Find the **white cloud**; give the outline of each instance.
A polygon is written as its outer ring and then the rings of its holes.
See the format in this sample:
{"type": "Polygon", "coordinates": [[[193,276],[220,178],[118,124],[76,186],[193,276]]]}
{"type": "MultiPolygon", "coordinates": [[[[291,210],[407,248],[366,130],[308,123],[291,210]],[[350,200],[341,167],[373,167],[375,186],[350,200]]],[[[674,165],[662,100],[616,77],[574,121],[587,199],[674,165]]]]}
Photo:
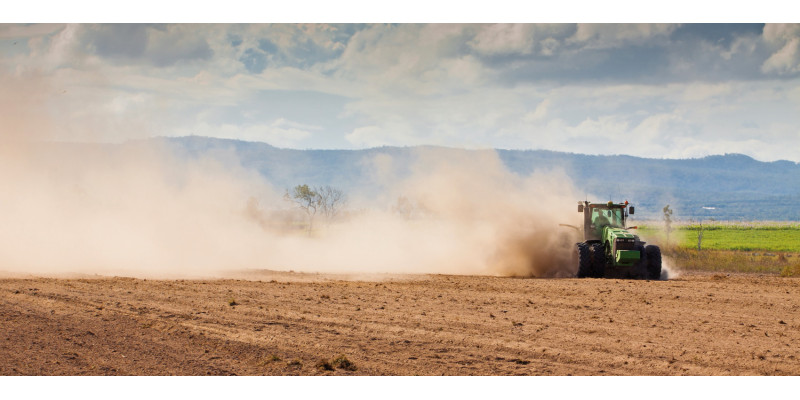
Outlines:
{"type": "Polygon", "coordinates": [[[645,157],[700,157],[711,154],[742,153],[766,161],[785,159],[797,161],[796,149],[800,147],[800,131],[795,113],[800,107],[799,83],[788,84],[784,81],[711,84],[674,84],[666,86],[645,86],[627,85],[594,87],[577,85],[557,88],[539,95],[547,99],[538,106],[547,109],[546,117],[535,119],[533,115],[542,115],[536,107],[521,116],[518,123],[508,126],[511,135],[526,139],[520,147],[544,148],[552,150],[596,154],[627,154],[645,157]]]}
{"type": "Polygon", "coordinates": [[[742,36],[734,39],[729,48],[720,50],[720,56],[727,61],[731,61],[734,55],[739,55],[749,57],[753,57],[753,55],[759,46],[760,38],[756,36],[742,36]]]}
{"type": "Polygon", "coordinates": [[[737,151],[765,160],[781,158],[796,160],[797,156],[784,149],[800,147],[793,110],[800,108],[794,88],[797,84],[787,87],[785,82],[765,82],[739,83],[730,82],[717,84],[679,83],[664,86],[650,85],[572,85],[549,88],[529,87],[485,89],[471,93],[460,93],[412,102],[398,97],[378,98],[350,103],[347,107],[349,114],[370,120],[368,128],[352,131],[348,138],[355,146],[434,144],[454,146],[484,146],[508,148],[543,148],[552,150],[598,154],[628,154],[647,157],[699,156],[737,151]],[[775,146],[747,147],[753,137],[762,137],[764,142],[785,144],[775,146]],[[778,121],[786,125],[778,129],[778,121]],[[680,148],[690,143],[690,149],[680,148]]]}
{"type": "Polygon", "coordinates": [[[524,54],[531,54],[534,39],[533,34],[535,25],[529,24],[492,24],[481,29],[469,43],[471,47],[480,53],[489,55],[498,54],[509,54],[513,53],[524,54]]]}
{"type": "Polygon", "coordinates": [[[800,24],[769,24],[764,27],[763,36],[764,41],[776,50],[762,65],[761,70],[766,73],[773,73],[782,74],[795,73],[800,71],[800,24]]]}
{"type": "Polygon", "coordinates": [[[466,43],[480,55],[540,55],[549,56],[554,54],[558,49],[562,47],[569,37],[575,33],[577,27],[573,24],[491,24],[480,26],[472,39],[466,43]]]}
{"type": "Polygon", "coordinates": [[[64,28],[64,24],[40,24],[22,25],[0,24],[0,39],[22,39],[47,35],[58,31],[59,30],[64,28]]]}
{"type": "Polygon", "coordinates": [[[489,72],[473,57],[459,52],[459,48],[470,34],[472,27],[459,25],[409,25],[391,26],[375,25],[355,33],[350,39],[341,57],[326,66],[335,73],[336,78],[351,83],[359,95],[421,95],[425,96],[446,93],[450,91],[470,89],[481,84],[489,72]]]}
{"type": "Polygon", "coordinates": [[[55,31],[50,35],[46,36],[35,36],[28,41],[28,44],[31,49],[31,57],[28,58],[27,66],[49,72],[65,65],[71,65],[80,66],[87,57],[80,49],[80,33],[82,29],[80,25],[69,24],[60,29],[55,31]]]}
{"type": "Polygon", "coordinates": [[[405,146],[428,145],[440,145],[440,138],[433,134],[422,134],[404,121],[390,121],[383,122],[378,125],[370,125],[358,127],[346,135],[345,137],[350,144],[357,148],[364,148],[384,146],[405,146]]]}
{"type": "Polygon", "coordinates": [[[711,101],[715,99],[720,100],[731,95],[735,88],[729,83],[695,83],[690,85],[679,85],[683,88],[681,98],[684,101],[694,103],[711,101]]]}
{"type": "Polygon", "coordinates": [[[605,49],[616,48],[628,45],[639,45],[656,41],[665,43],[671,33],[678,28],[679,24],[492,24],[482,26],[468,43],[477,52],[484,55],[502,55],[511,54],[520,55],[539,54],[547,56],[555,54],[558,50],[571,51],[579,51],[585,49],[605,49]]]}
{"type": "Polygon", "coordinates": [[[629,128],[629,122],[624,118],[617,115],[605,115],[598,118],[588,118],[580,123],[576,126],[570,129],[570,133],[569,137],[580,140],[586,140],[593,146],[603,149],[603,152],[607,152],[612,149],[618,147],[613,142],[624,137],[629,128]]]}
{"type": "MultiPolygon", "coordinates": [[[[691,135],[694,130],[690,123],[683,118],[681,110],[676,110],[670,113],[662,113],[648,116],[632,129],[624,134],[630,147],[645,145],[649,145],[663,149],[669,148],[672,141],[677,137],[682,137],[691,135]]],[[[649,154],[651,157],[655,154],[649,154]]],[[[648,154],[644,152],[640,154],[648,154]]]]}
{"type": "MultiPolygon", "coordinates": [[[[365,26],[287,25],[184,25],[149,28],[140,59],[113,58],[87,46],[87,31],[95,32],[96,26],[0,26],[0,37],[27,39],[29,51],[0,60],[0,82],[16,81],[3,87],[34,88],[39,93],[23,104],[37,109],[20,115],[44,115],[50,130],[62,139],[116,141],[153,135],[203,135],[263,141],[283,147],[358,147],[430,144],[464,147],[547,148],[552,150],[657,156],[740,151],[764,159],[799,159],[789,149],[800,148],[797,116],[800,109],[800,84],[795,80],[750,80],[753,76],[687,80],[679,72],[667,84],[657,77],[636,82],[612,74],[596,77],[574,56],[589,48],[593,54],[621,54],[627,47],[651,43],[673,51],[668,41],[676,25],[371,25],[365,26]],[[267,91],[305,92],[307,96],[335,94],[336,104],[320,102],[331,112],[267,113],[270,103],[254,103],[267,91]],[[247,69],[240,59],[247,48],[258,48],[270,56],[264,69],[256,73],[247,69]],[[547,81],[526,78],[539,72],[543,61],[564,72],[547,81]],[[211,54],[202,53],[205,42],[211,54]]],[[[783,76],[800,72],[800,28],[796,25],[767,25],[761,38],[757,33],[731,37],[729,42],[683,43],[691,49],[727,63],[750,62],[753,75],[763,72],[783,76]]],[[[667,66],[672,71],[692,73],[702,65],[689,56],[667,66]]],[[[135,45],[125,54],[137,54],[135,45]]],[[[6,93],[4,101],[16,96],[6,93]]]]}
{"type": "Polygon", "coordinates": [[[800,71],[800,36],[787,41],[781,49],[774,53],[766,60],[762,66],[762,71],[766,73],[770,73],[772,72],[780,74],[796,73],[796,72],[800,71]]]}
{"type": "Polygon", "coordinates": [[[352,144],[359,147],[373,147],[387,144],[392,142],[391,138],[387,136],[379,126],[373,125],[356,128],[344,137],[352,144]]]}
{"type": "Polygon", "coordinates": [[[521,95],[513,90],[499,90],[495,88],[486,88],[482,90],[427,97],[410,97],[388,96],[372,97],[350,102],[345,107],[347,114],[363,123],[347,135],[348,142],[356,146],[403,145],[427,144],[462,147],[490,147],[506,140],[517,141],[514,137],[519,132],[506,130],[508,126],[514,124],[524,114],[525,109],[520,103],[521,95]]]}
{"type": "Polygon", "coordinates": [[[612,48],[632,44],[638,45],[658,39],[665,39],[680,25],[674,24],[578,24],[577,30],[573,36],[567,40],[570,42],[580,44],[589,48],[600,49],[612,48]]]}
{"type": "Polygon", "coordinates": [[[545,99],[537,105],[535,109],[525,114],[523,121],[530,123],[535,123],[543,121],[547,118],[548,114],[548,110],[552,102],[548,99],[545,99]]]}

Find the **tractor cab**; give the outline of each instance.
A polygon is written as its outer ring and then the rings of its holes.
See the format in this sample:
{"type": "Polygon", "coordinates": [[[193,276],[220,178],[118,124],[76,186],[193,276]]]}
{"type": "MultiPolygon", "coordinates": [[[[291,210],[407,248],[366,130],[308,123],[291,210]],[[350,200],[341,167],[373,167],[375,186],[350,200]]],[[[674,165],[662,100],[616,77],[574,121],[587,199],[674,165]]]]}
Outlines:
{"type": "Polygon", "coordinates": [[[628,215],[634,213],[634,206],[627,207],[628,202],[616,204],[612,202],[604,203],[591,203],[587,202],[579,203],[578,208],[578,212],[584,213],[584,236],[585,240],[600,240],[603,234],[603,229],[608,226],[616,228],[625,228],[625,222],[628,215]]]}

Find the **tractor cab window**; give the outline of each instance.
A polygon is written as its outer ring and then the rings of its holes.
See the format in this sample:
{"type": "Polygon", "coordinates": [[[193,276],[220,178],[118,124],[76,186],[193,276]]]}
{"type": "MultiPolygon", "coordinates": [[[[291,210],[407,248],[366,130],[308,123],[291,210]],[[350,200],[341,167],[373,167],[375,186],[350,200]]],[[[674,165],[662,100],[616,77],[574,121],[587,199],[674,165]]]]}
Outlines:
{"type": "Polygon", "coordinates": [[[612,209],[607,209],[593,208],[591,220],[593,225],[598,228],[609,225],[616,227],[622,227],[622,209],[618,208],[612,209]]]}

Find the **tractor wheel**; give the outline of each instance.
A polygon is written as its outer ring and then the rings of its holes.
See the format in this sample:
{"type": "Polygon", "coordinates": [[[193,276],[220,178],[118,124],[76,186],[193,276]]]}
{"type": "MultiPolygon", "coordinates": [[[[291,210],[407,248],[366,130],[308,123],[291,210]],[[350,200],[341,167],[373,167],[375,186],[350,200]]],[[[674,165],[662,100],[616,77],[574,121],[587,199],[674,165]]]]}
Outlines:
{"type": "Polygon", "coordinates": [[[578,267],[577,278],[585,278],[590,276],[591,272],[591,262],[589,249],[587,243],[577,243],[578,267]]]}
{"type": "Polygon", "coordinates": [[[630,270],[628,274],[629,277],[635,279],[648,279],[647,264],[647,255],[645,250],[645,246],[639,244],[634,249],[640,252],[640,259],[633,266],[630,270]]]}
{"type": "Polygon", "coordinates": [[[604,245],[600,243],[595,243],[591,245],[592,271],[591,276],[597,278],[603,278],[605,275],[606,258],[604,245]]]}
{"type": "Polygon", "coordinates": [[[652,245],[648,245],[645,247],[645,251],[647,259],[647,279],[654,280],[659,280],[661,276],[662,264],[662,259],[660,249],[658,246],[652,245]]]}

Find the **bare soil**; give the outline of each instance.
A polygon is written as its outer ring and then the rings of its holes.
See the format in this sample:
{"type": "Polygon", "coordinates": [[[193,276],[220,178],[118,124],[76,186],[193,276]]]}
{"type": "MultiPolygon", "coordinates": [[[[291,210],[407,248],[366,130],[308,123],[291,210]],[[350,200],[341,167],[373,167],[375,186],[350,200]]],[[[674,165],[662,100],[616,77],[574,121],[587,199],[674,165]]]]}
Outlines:
{"type": "Polygon", "coordinates": [[[0,375],[800,375],[800,279],[763,275],[687,274],[671,281],[640,281],[589,279],[523,279],[477,276],[366,276],[351,281],[349,277],[262,271],[231,279],[207,280],[159,280],[123,278],[0,278],[0,375]]]}

